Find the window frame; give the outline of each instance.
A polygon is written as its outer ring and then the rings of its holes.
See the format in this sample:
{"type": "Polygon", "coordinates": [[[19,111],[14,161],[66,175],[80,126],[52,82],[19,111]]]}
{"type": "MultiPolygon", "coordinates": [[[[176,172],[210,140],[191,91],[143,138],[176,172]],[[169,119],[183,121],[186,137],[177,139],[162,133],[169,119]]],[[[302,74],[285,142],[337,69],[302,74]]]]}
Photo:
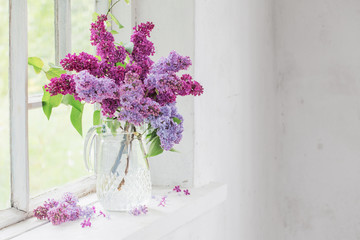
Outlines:
{"type": "MultiPolygon", "coordinates": [[[[80,197],[87,195],[95,191],[95,175],[88,176],[55,188],[35,197],[30,198],[29,184],[29,165],[28,142],[28,110],[42,107],[42,94],[28,96],[28,63],[27,65],[28,51],[27,0],[9,0],[9,75],[10,145],[10,171],[11,189],[10,208],[4,210],[0,210],[0,230],[10,225],[14,224],[32,216],[31,210],[49,198],[59,196],[66,192],[70,191],[80,197]]],[[[71,52],[71,0],[54,0],[55,51],[55,59],[56,65],[67,53],[71,52]]],[[[94,0],[94,10],[99,13],[106,13],[108,6],[108,0],[94,0]]],[[[133,2],[130,15],[133,23],[134,16],[133,2]]]]}

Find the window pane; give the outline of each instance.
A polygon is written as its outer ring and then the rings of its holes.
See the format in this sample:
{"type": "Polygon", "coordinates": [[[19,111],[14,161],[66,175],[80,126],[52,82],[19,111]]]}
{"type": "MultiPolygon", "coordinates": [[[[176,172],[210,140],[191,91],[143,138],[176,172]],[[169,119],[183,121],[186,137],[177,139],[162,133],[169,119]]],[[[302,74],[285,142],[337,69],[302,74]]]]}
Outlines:
{"type": "Polygon", "coordinates": [[[92,21],[92,15],[94,12],[94,1],[84,0],[77,0],[71,2],[71,19],[72,27],[71,31],[72,41],[72,51],[77,53],[82,52],[93,53],[95,48],[91,46],[90,41],[90,25],[92,21]]]}
{"type": "MultiPolygon", "coordinates": [[[[44,62],[46,64],[50,62],[53,63],[55,62],[55,49],[54,16],[54,0],[28,0],[28,57],[40,57],[44,62]]],[[[33,94],[42,93],[42,87],[47,81],[43,74],[36,74],[33,69],[34,68],[29,68],[28,75],[28,91],[29,95],[33,94]]]]}
{"type": "Polygon", "coordinates": [[[0,0],[0,22],[1,20],[0,29],[0,56],[2,56],[0,59],[0,110],[1,114],[0,123],[0,209],[4,209],[10,207],[10,152],[9,125],[9,107],[8,84],[8,45],[9,47],[8,39],[9,35],[8,30],[9,21],[8,20],[8,0],[0,0]]]}
{"type": "MultiPolygon", "coordinates": [[[[83,139],[72,126],[70,122],[70,114],[71,108],[63,105],[53,109],[53,112],[49,121],[43,113],[41,108],[37,109],[29,110],[29,150],[30,172],[30,195],[33,196],[43,192],[53,187],[65,184],[80,177],[88,175],[83,163],[83,139]]],[[[93,106],[89,105],[85,107],[83,118],[83,136],[90,127],[92,122],[92,114],[93,106]]]]}

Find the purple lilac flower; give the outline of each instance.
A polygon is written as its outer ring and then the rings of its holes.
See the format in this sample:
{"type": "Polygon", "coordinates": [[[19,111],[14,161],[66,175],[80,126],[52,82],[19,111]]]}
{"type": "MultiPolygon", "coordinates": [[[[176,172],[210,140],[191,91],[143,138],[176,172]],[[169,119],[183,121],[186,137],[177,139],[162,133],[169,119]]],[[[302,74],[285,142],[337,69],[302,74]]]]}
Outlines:
{"type": "Polygon", "coordinates": [[[86,70],[84,70],[75,75],[74,80],[75,84],[75,88],[79,98],[89,103],[101,102],[105,99],[110,98],[117,98],[119,94],[117,85],[115,84],[114,80],[106,77],[98,78],[92,75],[86,70]]]}
{"type": "Polygon", "coordinates": [[[134,216],[139,216],[141,214],[141,210],[137,208],[132,208],[134,209],[130,210],[130,214],[132,214],[134,216]]]}
{"type": "Polygon", "coordinates": [[[170,150],[174,145],[179,143],[182,137],[183,127],[183,117],[178,113],[174,103],[172,103],[161,107],[161,113],[158,117],[151,116],[149,117],[150,123],[153,128],[157,129],[157,134],[160,138],[161,146],[164,150],[170,150]],[[175,123],[174,118],[180,119],[180,123],[175,123]]]}
{"type": "Polygon", "coordinates": [[[80,213],[80,217],[82,217],[86,219],[91,218],[94,214],[94,209],[91,207],[87,206],[82,208],[80,213]]]}
{"type": "Polygon", "coordinates": [[[120,103],[121,111],[117,114],[118,119],[131,123],[138,126],[142,124],[146,118],[147,118],[151,115],[156,117],[160,111],[160,107],[158,103],[151,99],[143,96],[145,95],[143,86],[142,82],[139,77],[136,73],[128,72],[125,76],[124,84],[120,88],[119,94],[120,96],[120,103]]]}
{"type": "Polygon", "coordinates": [[[180,192],[181,192],[180,186],[175,186],[173,190],[173,191],[180,192]]]}
{"type": "Polygon", "coordinates": [[[65,202],[66,202],[71,206],[76,206],[79,200],[78,199],[78,198],[71,193],[69,192],[67,192],[67,194],[66,192],[62,198],[62,201],[65,202]]]}
{"type": "Polygon", "coordinates": [[[188,189],[186,189],[183,191],[185,195],[190,195],[190,193],[188,189]]]}
{"type": "Polygon", "coordinates": [[[140,205],[139,209],[143,214],[147,214],[148,210],[147,206],[145,205],[141,206],[140,205]]]}
{"type": "Polygon", "coordinates": [[[176,51],[171,51],[168,56],[167,58],[163,57],[158,60],[152,67],[150,73],[164,73],[171,72],[175,73],[181,70],[185,70],[189,68],[188,67],[192,65],[191,59],[187,56],[183,56],[179,55],[176,51]]]}

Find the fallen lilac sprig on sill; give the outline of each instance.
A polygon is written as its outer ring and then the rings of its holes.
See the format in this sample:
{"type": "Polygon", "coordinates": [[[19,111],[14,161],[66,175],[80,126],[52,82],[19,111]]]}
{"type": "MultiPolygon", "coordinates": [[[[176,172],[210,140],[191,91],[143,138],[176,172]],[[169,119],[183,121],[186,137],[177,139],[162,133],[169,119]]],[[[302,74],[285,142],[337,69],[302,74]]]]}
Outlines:
{"type": "MultiPolygon", "coordinates": [[[[90,207],[90,206],[81,207],[78,203],[78,198],[71,193],[65,193],[63,197],[58,201],[49,198],[47,202],[46,200],[43,205],[38,207],[34,211],[34,216],[38,219],[42,220],[46,219],[50,221],[54,225],[58,225],[62,223],[70,221],[74,221],[81,218],[84,218],[84,220],[81,224],[82,228],[87,227],[91,227],[91,219],[96,213],[96,209],[94,206],[90,207]]],[[[106,217],[105,213],[99,210],[99,216],[106,217]]]]}
{"type": "Polygon", "coordinates": [[[136,207],[134,208],[129,211],[130,214],[134,216],[138,216],[142,214],[146,215],[148,211],[148,209],[146,205],[140,205],[142,206],[136,207]]]}

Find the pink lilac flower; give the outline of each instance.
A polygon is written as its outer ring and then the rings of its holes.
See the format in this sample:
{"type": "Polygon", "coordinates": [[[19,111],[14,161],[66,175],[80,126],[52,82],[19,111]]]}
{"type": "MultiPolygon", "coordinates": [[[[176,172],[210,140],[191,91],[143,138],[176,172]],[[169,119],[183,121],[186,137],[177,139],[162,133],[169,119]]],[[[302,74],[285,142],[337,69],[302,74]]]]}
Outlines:
{"type": "Polygon", "coordinates": [[[112,34],[106,30],[105,23],[107,19],[107,15],[99,15],[97,21],[91,24],[91,35],[90,39],[93,46],[96,46],[97,53],[101,58],[101,60],[112,65],[114,65],[119,62],[123,63],[126,57],[126,49],[122,46],[115,46],[114,42],[114,38],[112,34]]]}
{"type": "Polygon", "coordinates": [[[188,74],[184,74],[181,78],[181,85],[182,85],[178,91],[176,93],[182,96],[190,95],[197,96],[201,95],[203,92],[203,88],[198,82],[194,81],[192,81],[192,77],[188,74]]]}
{"type": "Polygon", "coordinates": [[[106,217],[105,213],[103,213],[100,209],[99,215],[97,216],[101,216],[106,217]]]}
{"type": "Polygon", "coordinates": [[[138,25],[134,27],[134,32],[131,36],[131,42],[135,43],[134,44],[134,47],[131,56],[130,60],[135,62],[139,67],[141,67],[140,79],[143,80],[146,76],[149,71],[149,70],[153,63],[149,56],[154,55],[155,51],[155,49],[153,43],[147,39],[150,35],[151,30],[154,28],[154,24],[150,22],[146,22],[148,23],[143,23],[138,25]]]}
{"type": "Polygon", "coordinates": [[[89,227],[91,227],[91,224],[90,219],[92,218],[87,218],[89,219],[86,219],[82,222],[81,223],[82,228],[89,227]]]}
{"type": "Polygon", "coordinates": [[[100,68],[99,61],[96,57],[84,52],[82,52],[77,55],[76,53],[66,55],[66,57],[60,61],[60,63],[64,70],[70,71],[74,71],[79,72],[85,70],[89,71],[92,75],[100,77],[104,74],[100,71],[99,66],[100,68]]]}
{"type": "Polygon", "coordinates": [[[34,210],[34,216],[38,219],[40,220],[47,219],[47,213],[49,209],[43,206],[40,206],[35,209],[34,210]]]}
{"type": "Polygon", "coordinates": [[[188,189],[186,189],[183,191],[185,195],[190,195],[190,193],[188,189]]]}
{"type": "Polygon", "coordinates": [[[173,190],[173,191],[180,192],[181,192],[180,186],[175,186],[173,190]]]}
{"type": "Polygon", "coordinates": [[[75,84],[75,88],[79,98],[89,103],[101,102],[105,99],[110,98],[117,98],[119,95],[118,88],[113,79],[108,78],[106,77],[98,78],[92,75],[86,70],[84,70],[75,75],[74,80],[75,84]]]}
{"type": "Polygon", "coordinates": [[[51,79],[49,84],[45,85],[45,90],[50,93],[51,97],[52,96],[60,94],[65,95],[69,94],[74,95],[75,98],[77,96],[75,88],[75,83],[73,79],[74,77],[73,75],[63,74],[59,77],[55,77],[51,79]]]}
{"type": "Polygon", "coordinates": [[[166,198],[168,197],[164,196],[161,198],[161,200],[158,205],[159,206],[165,207],[166,205],[166,198]]]}

